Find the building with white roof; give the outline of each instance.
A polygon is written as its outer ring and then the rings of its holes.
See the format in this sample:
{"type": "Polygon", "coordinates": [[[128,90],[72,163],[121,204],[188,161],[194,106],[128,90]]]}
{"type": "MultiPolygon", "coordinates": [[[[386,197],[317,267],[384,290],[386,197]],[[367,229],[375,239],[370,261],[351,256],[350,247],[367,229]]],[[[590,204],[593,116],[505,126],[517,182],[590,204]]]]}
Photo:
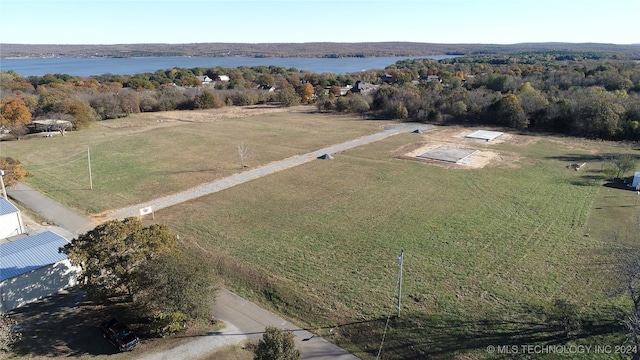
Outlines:
{"type": "Polygon", "coordinates": [[[4,198],[0,198],[0,313],[7,312],[60,291],[77,284],[80,268],[72,265],[65,254],[59,252],[59,249],[69,243],[67,239],[51,231],[47,231],[29,236],[24,234],[22,218],[18,209],[4,198]]]}
{"type": "Polygon", "coordinates": [[[17,207],[3,197],[0,197],[0,239],[4,239],[10,237],[23,234],[24,232],[24,228],[21,216],[20,211],[17,207]]]}

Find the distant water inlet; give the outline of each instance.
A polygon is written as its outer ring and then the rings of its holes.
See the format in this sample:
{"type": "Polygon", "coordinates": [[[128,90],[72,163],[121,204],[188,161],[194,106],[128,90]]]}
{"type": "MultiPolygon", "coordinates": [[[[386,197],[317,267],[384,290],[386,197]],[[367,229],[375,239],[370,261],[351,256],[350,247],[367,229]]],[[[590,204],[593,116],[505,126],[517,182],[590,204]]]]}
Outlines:
{"type": "Polygon", "coordinates": [[[85,76],[109,74],[118,75],[130,75],[174,68],[194,68],[198,67],[209,68],[219,67],[230,68],[245,66],[275,66],[309,71],[317,73],[325,73],[344,74],[373,69],[382,69],[401,60],[421,58],[426,58],[438,60],[455,57],[447,55],[440,56],[406,57],[337,58],[261,58],[239,57],[144,57],[122,58],[36,58],[0,59],[0,70],[5,71],[12,70],[26,77],[31,76],[42,76],[46,74],[66,74],[74,76],[85,76]]]}

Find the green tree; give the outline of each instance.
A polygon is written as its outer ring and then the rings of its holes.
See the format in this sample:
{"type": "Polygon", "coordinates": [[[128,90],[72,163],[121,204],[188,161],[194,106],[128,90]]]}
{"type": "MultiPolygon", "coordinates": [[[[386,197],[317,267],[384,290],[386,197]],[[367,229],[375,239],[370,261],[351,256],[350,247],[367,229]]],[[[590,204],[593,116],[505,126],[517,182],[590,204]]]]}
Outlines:
{"type": "Polygon", "coordinates": [[[187,254],[181,251],[175,251],[152,258],[140,267],[140,276],[137,284],[138,294],[135,301],[145,305],[152,313],[181,313],[191,319],[208,319],[214,301],[217,279],[212,269],[204,259],[187,254]]]}
{"type": "Polygon", "coordinates": [[[497,122],[502,125],[518,129],[526,129],[529,123],[523,108],[522,109],[520,98],[514,94],[508,94],[501,98],[497,103],[497,122]]]}
{"type": "Polygon", "coordinates": [[[265,328],[265,332],[262,339],[259,340],[257,347],[255,351],[254,360],[296,360],[301,358],[301,353],[295,346],[293,334],[289,332],[284,332],[278,328],[269,326],[265,328]]]}
{"type": "Polygon", "coordinates": [[[576,109],[574,115],[577,122],[576,126],[581,130],[582,135],[590,137],[605,138],[609,138],[618,134],[622,131],[622,125],[621,120],[624,114],[624,107],[617,103],[613,95],[603,90],[599,91],[595,89],[592,89],[586,93],[587,97],[580,99],[579,105],[576,109]]]}
{"type": "Polygon", "coordinates": [[[347,105],[349,112],[361,114],[362,115],[367,112],[370,108],[370,106],[366,99],[360,94],[352,94],[348,100],[347,105]]]}
{"type": "Polygon", "coordinates": [[[256,80],[259,85],[261,85],[274,86],[275,82],[275,78],[270,74],[266,73],[258,75],[258,76],[256,80]]]}
{"type": "Polygon", "coordinates": [[[89,295],[96,297],[114,295],[124,293],[133,297],[140,275],[140,268],[153,258],[174,251],[176,244],[176,235],[172,233],[166,225],[155,224],[145,227],[139,219],[132,217],[121,220],[112,220],[98,226],[92,230],[74,239],[59,250],[67,255],[72,263],[82,267],[81,278],[85,279],[85,286],[89,295]]]}
{"type": "Polygon", "coordinates": [[[287,107],[299,105],[301,100],[299,95],[298,95],[293,87],[287,87],[280,90],[277,94],[276,99],[282,106],[287,107]]]}
{"type": "Polygon", "coordinates": [[[205,90],[201,94],[196,96],[194,100],[194,104],[196,109],[204,109],[219,108],[223,106],[222,100],[217,96],[210,92],[205,90]]]}
{"type": "Polygon", "coordinates": [[[459,100],[452,104],[451,110],[456,117],[463,118],[466,116],[467,112],[467,107],[463,100],[459,100]]]}
{"type": "Polygon", "coordinates": [[[628,154],[624,154],[619,156],[614,157],[604,169],[605,174],[611,177],[616,178],[620,178],[624,177],[627,173],[635,168],[636,163],[635,156],[628,154]]]}

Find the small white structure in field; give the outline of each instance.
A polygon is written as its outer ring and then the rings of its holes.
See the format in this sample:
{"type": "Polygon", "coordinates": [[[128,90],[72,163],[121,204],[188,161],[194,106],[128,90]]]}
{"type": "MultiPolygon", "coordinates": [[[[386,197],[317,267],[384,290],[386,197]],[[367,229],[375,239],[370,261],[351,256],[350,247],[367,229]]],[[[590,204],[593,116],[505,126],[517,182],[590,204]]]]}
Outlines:
{"type": "Polygon", "coordinates": [[[495,139],[503,134],[502,132],[490,131],[483,130],[479,130],[465,136],[465,138],[467,138],[477,140],[491,141],[495,139]]]}
{"type": "Polygon", "coordinates": [[[635,172],[632,182],[630,186],[633,189],[638,190],[640,185],[640,172],[635,172]]]}

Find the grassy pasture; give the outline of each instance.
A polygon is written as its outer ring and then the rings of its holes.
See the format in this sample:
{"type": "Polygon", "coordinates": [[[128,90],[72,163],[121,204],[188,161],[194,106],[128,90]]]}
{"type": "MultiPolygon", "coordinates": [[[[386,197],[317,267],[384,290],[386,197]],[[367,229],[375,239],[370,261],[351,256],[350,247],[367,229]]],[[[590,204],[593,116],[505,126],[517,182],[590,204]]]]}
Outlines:
{"type": "MultiPolygon", "coordinates": [[[[336,155],[336,160],[313,162],[157,213],[157,217],[181,233],[196,252],[208,252],[213,264],[237,287],[265,295],[277,309],[322,331],[338,325],[332,339],[365,358],[376,355],[387,315],[394,312],[397,266],[395,261],[401,247],[406,248],[405,259],[403,318],[393,322],[387,334],[385,358],[422,358],[429,356],[448,358],[469,353],[483,358],[486,345],[565,343],[562,327],[555,319],[568,312],[585,324],[574,342],[619,345],[622,337],[605,335],[618,330],[616,317],[620,299],[607,296],[610,287],[604,249],[609,245],[600,238],[586,235],[585,230],[594,203],[600,201],[599,157],[592,155],[595,150],[569,140],[534,139],[521,145],[508,143],[491,147],[516,161],[476,170],[443,167],[391,158],[391,152],[416,140],[413,134],[397,136],[336,155]],[[591,159],[590,169],[579,173],[566,168],[567,161],[576,157],[591,159]],[[232,264],[235,260],[245,265],[244,269],[232,264]]],[[[619,197],[632,197],[632,192],[617,189],[619,197]]]]}
{"type": "Polygon", "coordinates": [[[190,188],[240,171],[240,159],[236,148],[242,143],[249,149],[245,164],[252,167],[315,150],[323,147],[380,131],[380,123],[363,121],[359,119],[289,112],[269,113],[243,118],[216,118],[216,110],[206,111],[135,114],[129,118],[100,122],[81,132],[70,132],[63,137],[44,138],[40,136],[22,141],[3,142],[0,148],[0,155],[18,158],[35,176],[25,181],[51,197],[80,211],[93,214],[141,202],[190,188]],[[87,147],[90,147],[94,191],[90,190],[87,154],[87,147]]]}
{"type": "MultiPolygon", "coordinates": [[[[630,243],[638,215],[635,193],[603,185],[601,155],[634,152],[616,144],[562,138],[517,136],[503,144],[485,145],[504,159],[479,170],[442,166],[395,158],[397,150],[422,140],[420,134],[401,134],[338,154],[330,161],[315,161],[155,213],[157,221],[171,225],[187,249],[206,256],[233,289],[269,305],[366,359],[376,356],[388,314],[394,314],[399,249],[405,247],[402,317],[389,322],[382,358],[399,359],[493,357],[483,350],[489,345],[556,344],[621,345],[618,311],[628,306],[623,298],[610,295],[611,233],[630,243]],[[568,317],[581,320],[581,327],[564,337],[562,323],[568,317]],[[565,167],[572,162],[589,162],[586,168],[576,172],[565,167]]],[[[18,157],[36,176],[28,182],[62,202],[89,212],[98,212],[143,201],[240,171],[235,148],[240,141],[249,146],[248,165],[255,166],[379,131],[380,123],[337,117],[293,113],[197,122],[186,125],[135,127],[97,125],[89,130],[58,138],[2,143],[1,154],[18,157]],[[96,189],[92,193],[80,178],[87,171],[81,160],[40,171],[36,164],[84,152],[91,145],[96,189]],[[70,171],[81,175],[65,181],[70,171]]],[[[149,121],[144,115],[114,122],[149,121]]]]}

